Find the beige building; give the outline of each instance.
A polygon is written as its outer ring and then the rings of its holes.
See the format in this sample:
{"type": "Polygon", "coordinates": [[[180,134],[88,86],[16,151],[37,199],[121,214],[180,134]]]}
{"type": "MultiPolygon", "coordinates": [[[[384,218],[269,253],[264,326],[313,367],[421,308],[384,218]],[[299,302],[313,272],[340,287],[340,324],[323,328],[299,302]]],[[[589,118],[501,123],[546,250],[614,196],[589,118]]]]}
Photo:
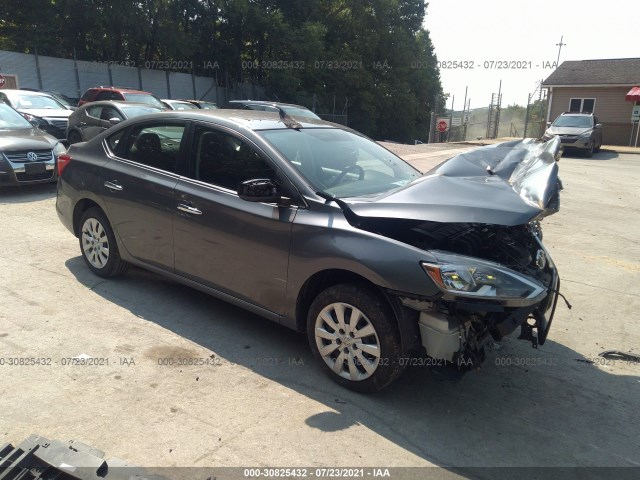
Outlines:
{"type": "Polygon", "coordinates": [[[547,121],[552,122],[559,114],[570,111],[581,112],[593,112],[603,126],[603,144],[628,145],[632,134],[632,111],[636,102],[640,103],[640,95],[630,90],[640,86],[640,58],[628,58],[626,59],[605,59],[599,60],[565,61],[543,82],[543,88],[547,88],[548,100],[547,121]]]}

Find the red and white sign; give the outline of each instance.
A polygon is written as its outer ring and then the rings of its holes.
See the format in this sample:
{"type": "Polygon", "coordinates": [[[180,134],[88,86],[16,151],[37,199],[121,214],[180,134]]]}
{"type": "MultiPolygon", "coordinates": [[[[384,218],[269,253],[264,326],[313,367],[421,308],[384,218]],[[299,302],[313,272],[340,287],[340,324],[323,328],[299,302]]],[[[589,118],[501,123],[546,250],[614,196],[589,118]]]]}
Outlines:
{"type": "Polygon", "coordinates": [[[451,119],[448,118],[444,119],[438,119],[436,123],[436,127],[439,132],[445,132],[449,130],[449,124],[450,120],[451,119]]]}
{"type": "Polygon", "coordinates": [[[3,88],[5,86],[6,82],[6,80],[4,76],[0,75],[0,88],[3,88]]]}

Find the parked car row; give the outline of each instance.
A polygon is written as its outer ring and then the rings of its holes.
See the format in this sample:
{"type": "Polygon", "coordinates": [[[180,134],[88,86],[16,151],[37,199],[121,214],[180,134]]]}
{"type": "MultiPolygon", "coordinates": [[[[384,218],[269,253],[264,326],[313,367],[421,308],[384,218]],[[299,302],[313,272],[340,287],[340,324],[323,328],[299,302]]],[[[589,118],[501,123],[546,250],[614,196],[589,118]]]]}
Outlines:
{"type": "MultiPolygon", "coordinates": [[[[87,90],[78,101],[79,106],[72,105],[73,100],[59,93],[32,89],[0,89],[0,103],[2,107],[2,135],[9,134],[13,140],[4,143],[2,148],[9,148],[9,153],[1,157],[3,169],[0,173],[0,184],[11,185],[27,183],[56,181],[54,148],[48,149],[39,144],[36,150],[34,142],[45,142],[54,146],[56,152],[62,151],[68,145],[87,141],[121,122],[138,116],[165,111],[214,110],[219,108],[215,103],[197,99],[160,99],[151,93],[133,89],[114,87],[95,87],[87,90]]],[[[281,109],[289,114],[310,118],[318,118],[314,113],[299,105],[247,100],[229,102],[226,108],[274,111],[281,109]]]]}

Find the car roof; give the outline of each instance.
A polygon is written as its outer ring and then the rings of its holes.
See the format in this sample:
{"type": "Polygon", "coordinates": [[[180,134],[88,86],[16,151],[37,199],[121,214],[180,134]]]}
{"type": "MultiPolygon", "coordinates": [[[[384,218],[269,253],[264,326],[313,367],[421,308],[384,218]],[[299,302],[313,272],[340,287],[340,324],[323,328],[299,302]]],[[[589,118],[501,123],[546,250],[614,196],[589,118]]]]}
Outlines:
{"type": "MultiPolygon", "coordinates": [[[[252,110],[228,109],[200,110],[164,111],[143,116],[136,117],[135,122],[157,119],[161,116],[168,119],[179,119],[198,120],[206,122],[213,121],[220,124],[252,130],[286,129],[287,128],[281,120],[278,113],[252,110]]],[[[296,120],[304,128],[329,128],[342,129],[351,131],[351,129],[325,121],[301,116],[296,116],[296,120]]]]}
{"type": "Polygon", "coordinates": [[[232,100],[227,103],[232,104],[236,103],[239,104],[270,105],[275,105],[280,106],[295,107],[310,110],[306,107],[301,105],[288,103],[278,102],[273,101],[253,100],[232,100]]]}
{"type": "Polygon", "coordinates": [[[592,116],[595,114],[592,112],[564,112],[559,115],[560,116],[592,116]]]}
{"type": "Polygon", "coordinates": [[[187,99],[177,99],[180,101],[191,103],[207,103],[216,105],[216,102],[214,102],[209,100],[205,100],[187,99]]]}
{"type": "Polygon", "coordinates": [[[115,106],[127,108],[128,107],[147,107],[157,109],[158,111],[162,111],[159,107],[146,103],[138,102],[134,102],[114,100],[100,100],[86,103],[79,107],[77,107],[82,109],[87,108],[98,106],[115,106]]]}
{"type": "Polygon", "coordinates": [[[111,86],[101,86],[97,87],[93,87],[88,89],[89,90],[112,91],[122,92],[127,93],[141,93],[153,95],[152,93],[146,91],[135,89],[123,87],[111,86]]]}
{"type": "Polygon", "coordinates": [[[44,91],[22,90],[24,89],[3,89],[1,90],[0,91],[3,93],[18,93],[23,95],[32,96],[42,96],[51,97],[51,93],[44,91]]]}

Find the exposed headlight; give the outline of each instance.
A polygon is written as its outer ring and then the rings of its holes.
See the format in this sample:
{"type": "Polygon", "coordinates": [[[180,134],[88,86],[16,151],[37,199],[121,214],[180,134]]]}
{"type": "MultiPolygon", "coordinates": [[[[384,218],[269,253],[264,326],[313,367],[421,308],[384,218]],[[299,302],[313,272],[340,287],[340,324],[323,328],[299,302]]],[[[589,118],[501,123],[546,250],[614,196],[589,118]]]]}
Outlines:
{"type": "Polygon", "coordinates": [[[538,301],[545,291],[545,287],[538,281],[495,263],[475,258],[438,251],[430,251],[437,259],[437,263],[421,262],[422,267],[438,287],[444,292],[458,296],[499,300],[529,300],[538,301]]]}
{"type": "Polygon", "coordinates": [[[587,132],[580,135],[579,136],[580,139],[584,139],[587,140],[591,138],[592,132],[590,131],[591,132],[587,132]]]}

